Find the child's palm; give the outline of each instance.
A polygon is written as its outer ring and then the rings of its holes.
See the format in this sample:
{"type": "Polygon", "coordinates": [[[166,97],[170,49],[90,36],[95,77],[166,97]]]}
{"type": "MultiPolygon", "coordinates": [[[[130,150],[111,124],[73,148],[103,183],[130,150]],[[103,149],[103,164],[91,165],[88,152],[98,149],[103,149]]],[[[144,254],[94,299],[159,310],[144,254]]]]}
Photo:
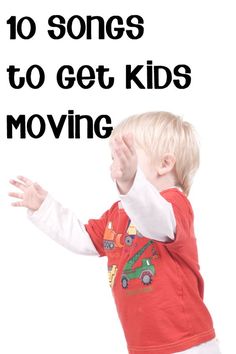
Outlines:
{"type": "Polygon", "coordinates": [[[22,176],[18,176],[18,179],[22,182],[20,182],[16,180],[9,180],[11,181],[9,182],[23,192],[21,193],[10,192],[9,195],[18,199],[19,199],[19,201],[13,202],[12,205],[15,206],[20,206],[28,208],[35,211],[36,210],[40,207],[45,198],[47,194],[47,191],[46,191],[40,186],[36,183],[34,183],[30,180],[27,178],[22,176]]]}
{"type": "Polygon", "coordinates": [[[112,143],[113,157],[113,162],[111,168],[111,176],[113,180],[115,180],[121,193],[127,193],[131,186],[133,182],[137,167],[137,155],[134,146],[133,136],[129,134],[125,136],[119,137],[115,137],[112,143]]]}

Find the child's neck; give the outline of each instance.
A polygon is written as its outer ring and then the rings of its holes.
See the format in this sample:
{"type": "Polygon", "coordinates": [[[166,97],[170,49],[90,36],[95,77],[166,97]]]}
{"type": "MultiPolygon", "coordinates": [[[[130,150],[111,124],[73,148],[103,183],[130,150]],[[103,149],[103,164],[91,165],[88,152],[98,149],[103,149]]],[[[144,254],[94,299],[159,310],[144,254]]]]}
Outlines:
{"type": "Polygon", "coordinates": [[[158,176],[152,183],[158,190],[160,192],[167,189],[172,188],[176,186],[176,179],[173,173],[169,173],[162,176],[158,176]]]}

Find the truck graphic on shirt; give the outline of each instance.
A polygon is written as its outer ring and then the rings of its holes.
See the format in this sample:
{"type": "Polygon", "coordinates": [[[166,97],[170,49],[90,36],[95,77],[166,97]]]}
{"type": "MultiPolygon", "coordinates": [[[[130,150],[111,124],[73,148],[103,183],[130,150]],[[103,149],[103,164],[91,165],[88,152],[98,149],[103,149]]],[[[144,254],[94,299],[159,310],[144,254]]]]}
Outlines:
{"type": "Polygon", "coordinates": [[[133,257],[129,259],[129,260],[124,267],[121,280],[122,286],[125,290],[128,286],[128,284],[130,280],[135,279],[140,279],[143,284],[147,285],[151,284],[153,277],[155,273],[155,268],[153,264],[151,262],[152,258],[151,257],[147,258],[143,258],[141,266],[137,267],[134,267],[135,263],[137,262],[148,247],[154,243],[151,239],[150,241],[145,244],[139,251],[135,253],[133,257]]]}
{"type": "Polygon", "coordinates": [[[113,230],[113,226],[111,221],[109,221],[106,227],[103,240],[104,249],[109,251],[114,250],[117,246],[117,248],[121,248],[124,246],[121,241],[122,235],[117,233],[113,230]]]}
{"type": "Polygon", "coordinates": [[[134,240],[136,236],[140,237],[140,238],[144,236],[136,229],[135,225],[130,222],[128,228],[127,227],[127,232],[125,238],[125,244],[128,246],[132,246],[133,240],[134,240]]]}

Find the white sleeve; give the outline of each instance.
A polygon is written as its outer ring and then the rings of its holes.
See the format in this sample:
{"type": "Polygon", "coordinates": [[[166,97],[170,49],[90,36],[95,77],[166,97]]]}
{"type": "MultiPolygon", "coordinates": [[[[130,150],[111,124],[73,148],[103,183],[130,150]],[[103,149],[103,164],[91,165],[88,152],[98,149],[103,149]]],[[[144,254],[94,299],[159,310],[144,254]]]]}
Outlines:
{"type": "Polygon", "coordinates": [[[76,253],[84,255],[99,255],[96,249],[91,240],[89,235],[86,230],[84,225],[79,221],[73,212],[68,209],[63,207],[60,203],[53,199],[51,195],[48,193],[45,199],[38,210],[34,212],[28,210],[28,217],[39,229],[47,234],[51,238],[63,246],[76,253]]]}
{"type": "Polygon", "coordinates": [[[163,242],[167,242],[175,238],[176,222],[172,206],[166,199],[162,197],[158,190],[147,180],[139,167],[138,166],[134,182],[128,193],[124,195],[120,195],[122,206],[132,222],[140,233],[147,237],[163,242]]]}

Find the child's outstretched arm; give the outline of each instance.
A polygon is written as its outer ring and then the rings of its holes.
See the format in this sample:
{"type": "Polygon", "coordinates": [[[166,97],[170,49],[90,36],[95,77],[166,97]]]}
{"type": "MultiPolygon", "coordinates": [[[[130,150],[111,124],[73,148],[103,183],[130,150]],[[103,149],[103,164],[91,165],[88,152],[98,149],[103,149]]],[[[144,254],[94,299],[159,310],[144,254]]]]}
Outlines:
{"type": "Polygon", "coordinates": [[[113,162],[111,168],[111,177],[116,183],[119,191],[122,204],[127,214],[133,223],[142,234],[146,236],[162,242],[167,242],[175,238],[176,226],[176,222],[172,206],[166,199],[162,197],[158,190],[147,180],[138,165],[138,160],[134,145],[133,139],[131,135],[127,135],[122,137],[114,137],[112,145],[113,162]]]}
{"type": "Polygon", "coordinates": [[[28,209],[28,215],[30,219],[35,225],[49,236],[60,244],[74,252],[85,255],[99,255],[89,236],[84,225],[79,221],[73,212],[68,209],[63,207],[62,205],[52,198],[52,196],[39,185],[37,183],[33,183],[30,179],[22,176],[18,176],[18,180],[10,180],[10,183],[17,188],[20,192],[9,192],[10,196],[18,199],[18,201],[12,202],[12,206],[17,207],[24,207],[28,209]]]}

